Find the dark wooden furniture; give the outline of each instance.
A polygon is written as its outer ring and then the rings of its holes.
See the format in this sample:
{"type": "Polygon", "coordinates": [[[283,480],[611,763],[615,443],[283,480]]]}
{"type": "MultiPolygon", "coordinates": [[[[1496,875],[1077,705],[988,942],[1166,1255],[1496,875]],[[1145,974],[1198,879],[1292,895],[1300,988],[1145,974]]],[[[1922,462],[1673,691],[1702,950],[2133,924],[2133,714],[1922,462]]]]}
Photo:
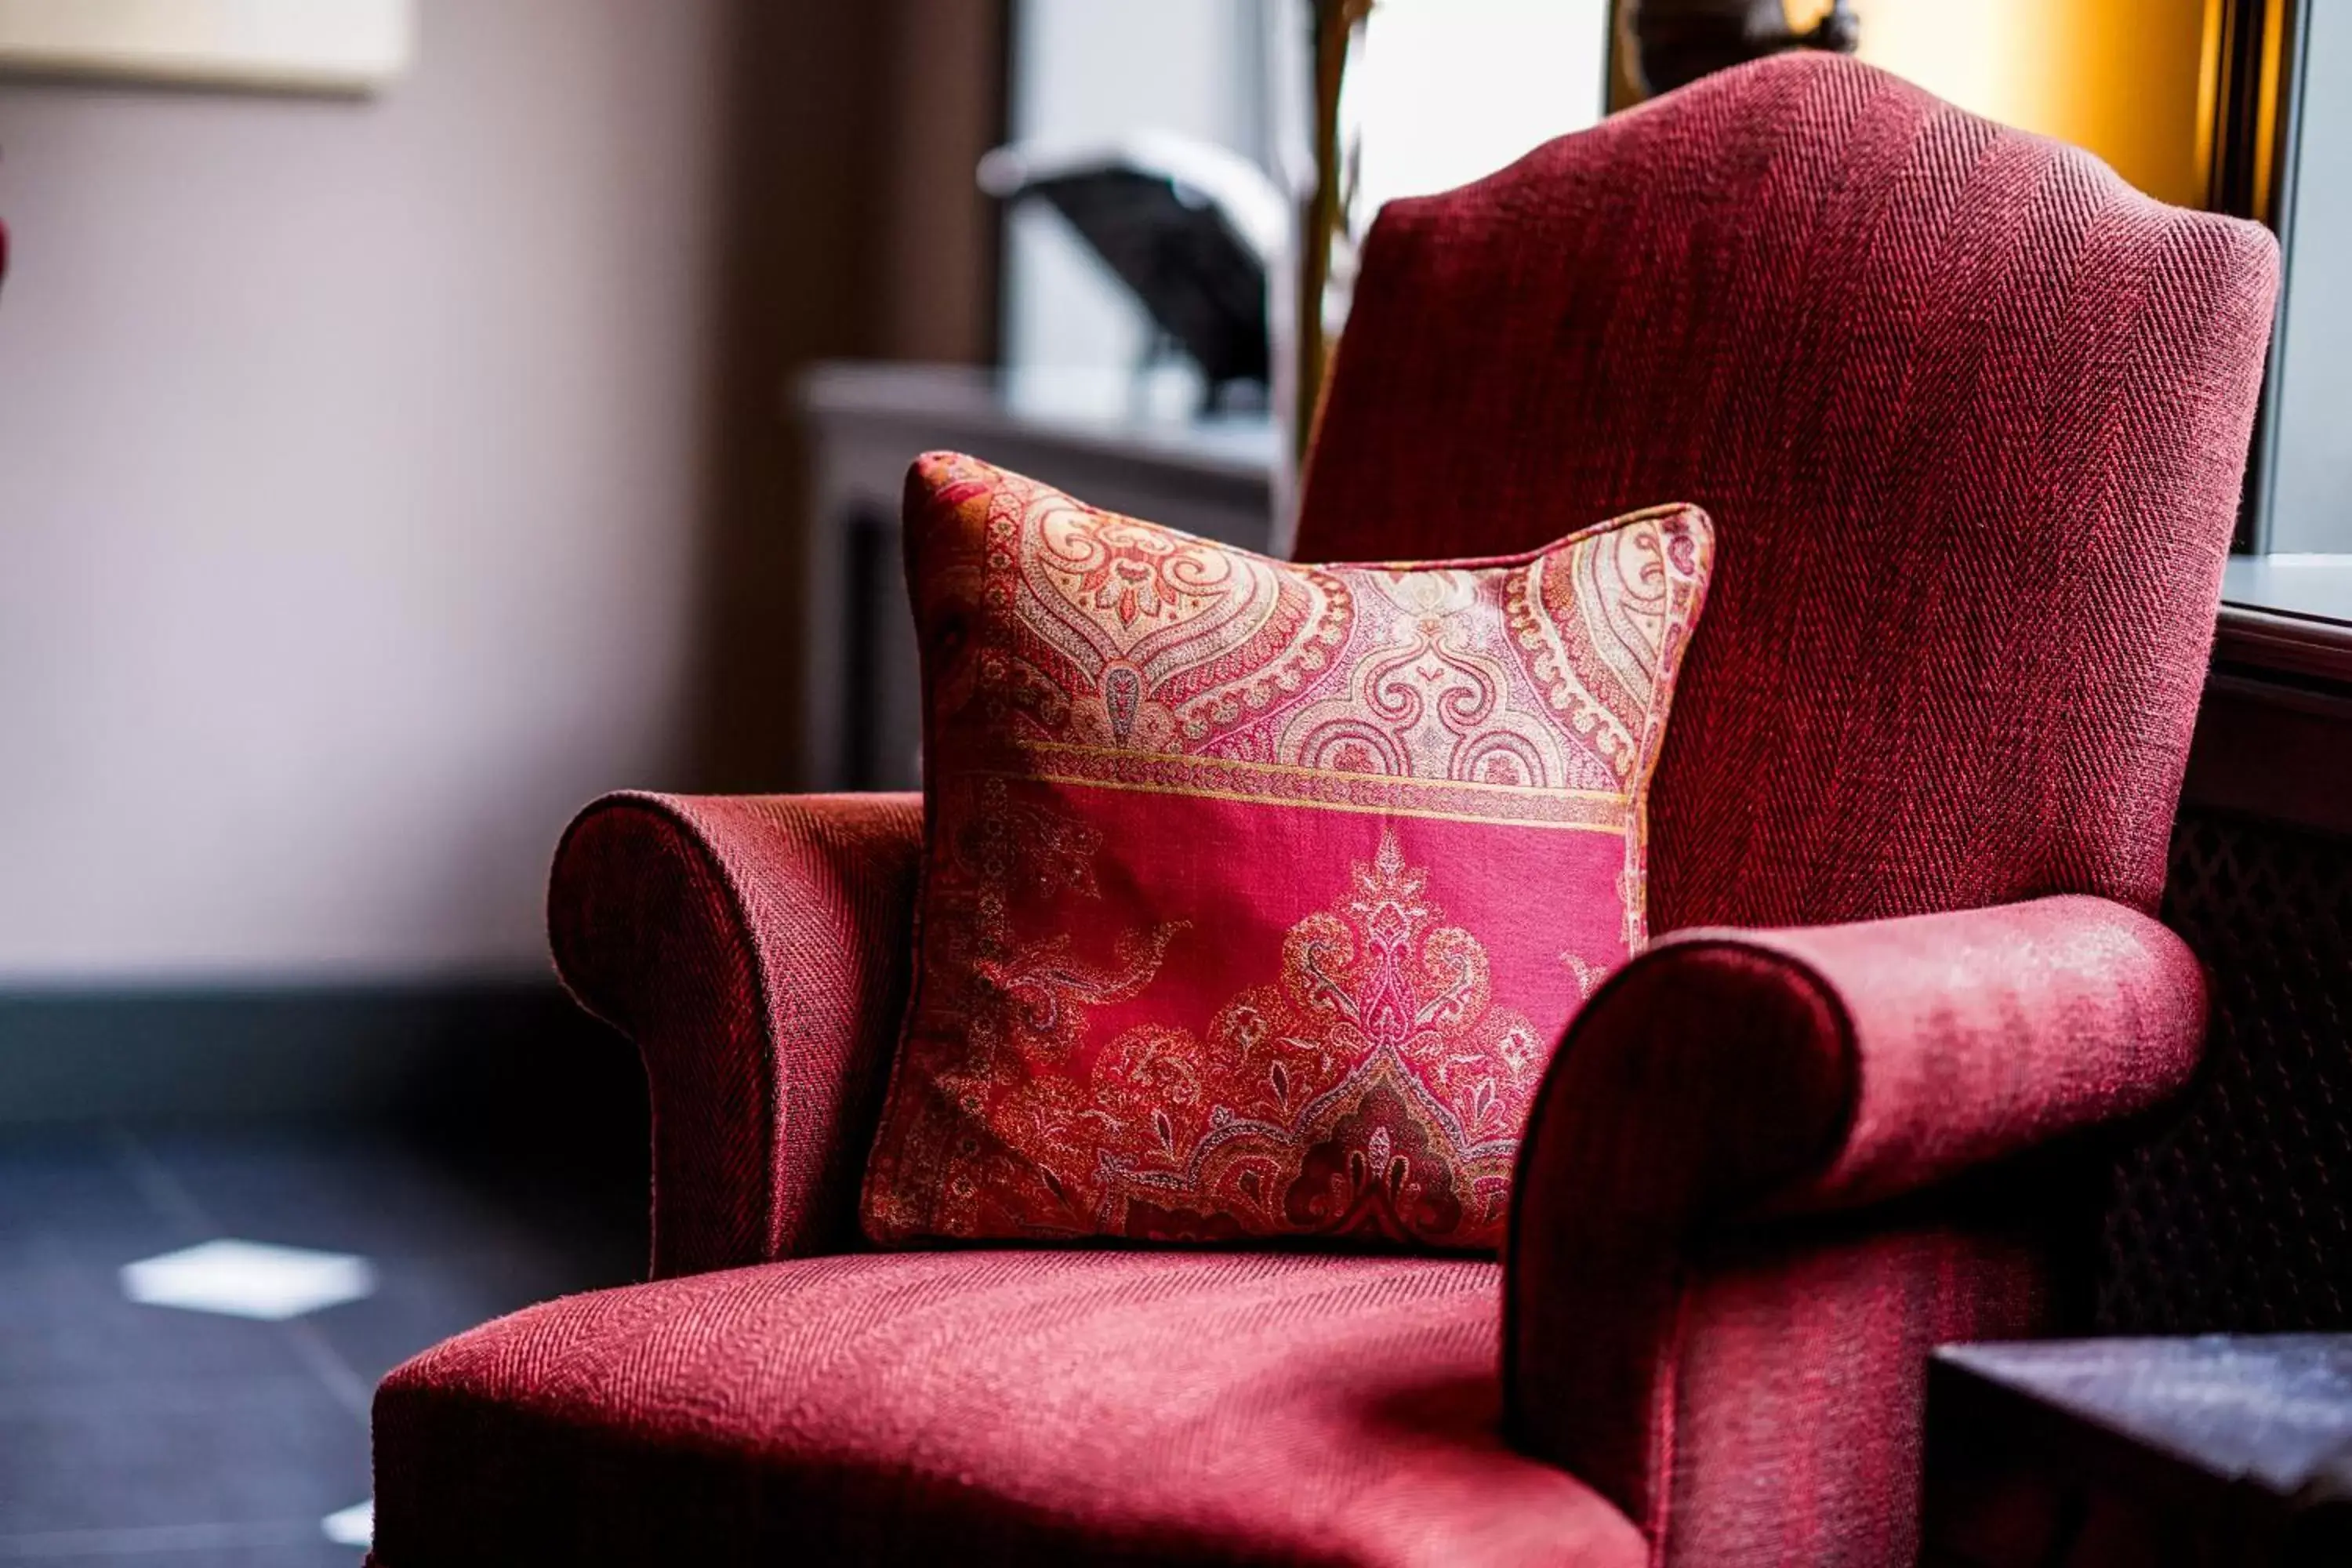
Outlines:
{"type": "Polygon", "coordinates": [[[2352,557],[2278,562],[2234,559],[2174,836],[2163,916],[2207,964],[2212,985],[2212,1030],[2200,1079],[2118,1161],[2107,1197],[2095,1321],[2102,1331],[2127,1336],[2352,1331],[2352,557]]]}
{"type": "Polygon", "coordinates": [[[1969,1345],[1938,1351],[1929,1373],[1923,1568],[2215,1568],[2222,1564],[2332,1565],[2352,1563],[2352,1335],[2282,1335],[1969,1345]]]}
{"type": "Polygon", "coordinates": [[[2233,1336],[1963,1347],[1940,1352],[1930,1375],[1923,1563],[1930,1568],[2352,1563],[2352,558],[2233,559],[2174,839],[2163,915],[2207,963],[2213,988],[2212,1037],[2198,1081],[2118,1157],[2105,1201],[2096,1323],[2117,1336],[2233,1336]]]}

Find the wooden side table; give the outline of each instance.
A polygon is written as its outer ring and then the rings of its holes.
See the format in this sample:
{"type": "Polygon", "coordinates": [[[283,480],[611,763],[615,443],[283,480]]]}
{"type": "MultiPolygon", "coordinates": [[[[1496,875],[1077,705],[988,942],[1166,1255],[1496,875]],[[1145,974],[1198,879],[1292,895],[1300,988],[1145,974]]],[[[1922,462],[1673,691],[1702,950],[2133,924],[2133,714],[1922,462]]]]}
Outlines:
{"type": "Polygon", "coordinates": [[[2216,1568],[2224,1565],[2352,1565],[2352,1335],[2275,1335],[2063,1342],[1947,1347],[1929,1365],[1922,1564],[1927,1568],[2216,1568]]]}

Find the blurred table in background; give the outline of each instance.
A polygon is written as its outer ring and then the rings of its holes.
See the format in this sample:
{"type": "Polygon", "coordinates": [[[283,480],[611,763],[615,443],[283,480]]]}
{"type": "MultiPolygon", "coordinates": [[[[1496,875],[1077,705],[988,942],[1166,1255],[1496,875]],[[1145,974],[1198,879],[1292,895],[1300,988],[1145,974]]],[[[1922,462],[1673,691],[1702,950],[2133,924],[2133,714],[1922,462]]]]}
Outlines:
{"type": "Polygon", "coordinates": [[[1938,1350],[1929,1368],[1922,1568],[2312,1568],[2352,1563],[2352,1334],[2276,1334],[1962,1345],[1938,1350]]]}
{"type": "Polygon", "coordinates": [[[899,500],[908,465],[924,450],[955,449],[1051,484],[1090,504],[1250,549],[1276,552],[1273,523],[1279,438],[1268,416],[1193,418],[1139,405],[1138,384],[1127,376],[992,372],[965,366],[845,363],[817,365],[798,384],[794,405],[810,435],[814,489],[805,602],[804,787],[820,790],[919,787],[919,700],[917,657],[900,565],[899,500]]]}

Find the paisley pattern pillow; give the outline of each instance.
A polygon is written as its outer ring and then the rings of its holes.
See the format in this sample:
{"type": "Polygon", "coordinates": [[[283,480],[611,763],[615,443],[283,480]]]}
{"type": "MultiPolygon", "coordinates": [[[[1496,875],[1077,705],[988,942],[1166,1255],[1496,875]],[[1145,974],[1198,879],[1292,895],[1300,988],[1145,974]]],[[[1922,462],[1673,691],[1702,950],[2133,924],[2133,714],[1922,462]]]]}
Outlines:
{"type": "Polygon", "coordinates": [[[1106,512],[968,458],[929,455],[909,476],[906,554],[923,658],[927,837],[916,986],[862,1200],[872,1240],[1352,1237],[1465,1249],[1497,1246],[1527,1100],[1567,1020],[1596,982],[1643,942],[1643,804],[1676,669],[1702,605],[1712,556],[1710,522],[1689,506],[1631,513],[1519,558],[1425,564],[1294,565],[1106,512]]]}

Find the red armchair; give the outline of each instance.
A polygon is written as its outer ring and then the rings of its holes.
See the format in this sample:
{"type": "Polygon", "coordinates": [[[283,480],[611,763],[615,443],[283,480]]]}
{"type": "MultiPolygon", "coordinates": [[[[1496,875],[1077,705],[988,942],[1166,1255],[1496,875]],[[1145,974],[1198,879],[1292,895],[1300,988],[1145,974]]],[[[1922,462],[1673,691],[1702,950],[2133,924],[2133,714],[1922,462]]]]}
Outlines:
{"type": "Polygon", "coordinates": [[[655,1104],[655,1282],[535,1307],[433,1349],[386,1379],[375,1408],[380,1568],[477,1563],[769,1561],[1676,1564],[1906,1563],[1913,1552],[1924,1352],[1936,1341],[2060,1327],[2074,1303],[2077,1133],[2151,1105],[2191,1071],[2203,1029],[2200,969],[2150,917],[2209,641],[2270,320],[2276,257],[2263,230],[2148,202],[2084,155],[1973,119],[1865,66],[1808,55],[1731,71],[1549,147],[1476,186],[1388,209],[1371,237],[1304,492],[1301,555],[1360,559],[1517,550],[1638,504],[1689,499],[1718,520],[1722,561],[1653,795],[1651,911],[1664,938],[1607,983],[1567,1031],[1528,1128],[1503,1260],[1063,1249],[859,1252],[854,1193],[907,983],[920,808],[913,797],[612,798],[588,808],[559,851],[551,906],[557,962],[583,1000],[640,1042],[655,1104]]]}

